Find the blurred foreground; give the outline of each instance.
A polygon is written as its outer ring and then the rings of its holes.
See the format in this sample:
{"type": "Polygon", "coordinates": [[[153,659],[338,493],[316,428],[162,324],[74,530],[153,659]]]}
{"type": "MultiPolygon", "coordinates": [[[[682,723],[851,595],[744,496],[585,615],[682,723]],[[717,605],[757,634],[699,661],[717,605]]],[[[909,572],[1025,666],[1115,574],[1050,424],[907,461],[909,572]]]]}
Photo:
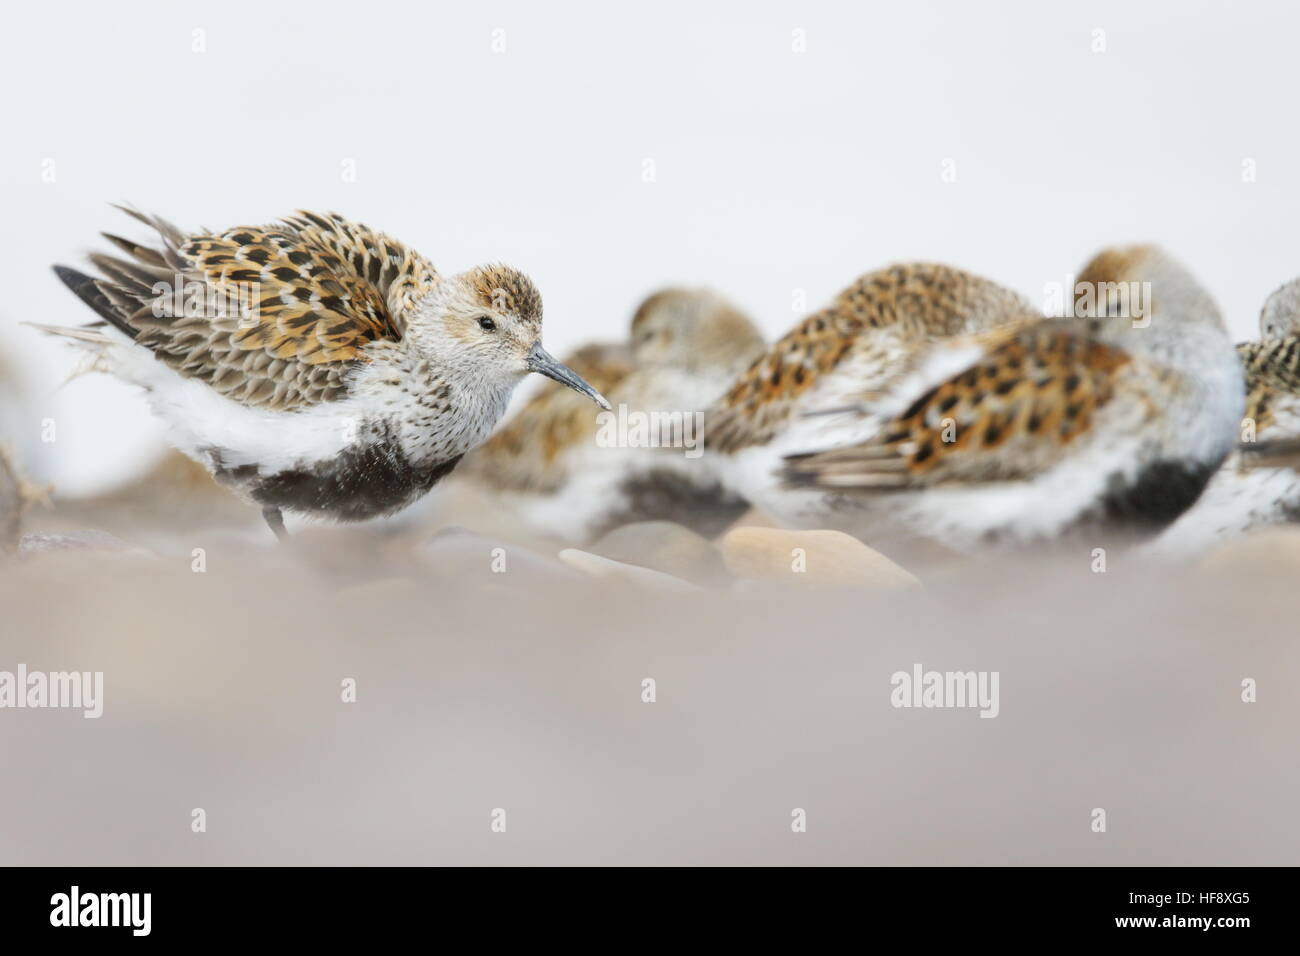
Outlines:
{"type": "Polygon", "coordinates": [[[745,563],[692,551],[680,578],[590,573],[555,559],[556,545],[505,537],[501,521],[453,486],[425,511],[385,525],[307,528],[280,548],[253,512],[200,483],[174,500],[127,494],[27,511],[28,550],[0,565],[0,670],[103,671],[104,714],[96,721],[75,710],[1,709],[0,864],[1294,864],[1300,861],[1298,730],[1300,532],[1271,532],[1228,547],[1194,567],[1164,568],[1112,556],[1101,574],[1088,554],[1035,556],[1016,562],[937,562],[904,577],[850,581],[816,562],[816,543],[806,572],[736,581],[745,563]],[[892,673],[923,669],[1000,673],[999,714],[891,707],[892,673]],[[111,532],[130,547],[52,536],[80,529],[111,532]],[[1245,679],[1257,681],[1258,702],[1241,701],[1245,679]],[[206,832],[191,831],[193,809],[205,810],[206,832]],[[791,832],[795,809],[806,812],[807,832],[791,832]],[[1092,831],[1095,808],[1106,810],[1106,832],[1092,831]],[[345,680],[355,680],[356,702],[341,700],[345,680]],[[505,809],[506,832],[492,832],[496,810],[505,809]],[[454,522],[477,533],[433,533],[454,522]]]}

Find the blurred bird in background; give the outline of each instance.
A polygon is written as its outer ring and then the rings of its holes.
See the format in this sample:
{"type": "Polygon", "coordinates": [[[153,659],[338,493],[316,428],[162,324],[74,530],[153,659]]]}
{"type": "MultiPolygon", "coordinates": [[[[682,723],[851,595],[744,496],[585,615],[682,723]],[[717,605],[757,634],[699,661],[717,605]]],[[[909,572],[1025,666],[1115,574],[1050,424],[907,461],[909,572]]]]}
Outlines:
{"type": "Polygon", "coordinates": [[[1260,339],[1237,345],[1245,377],[1245,409],[1238,448],[1227,458],[1195,506],[1152,545],[1151,552],[1176,557],[1194,554],[1225,538],[1235,537],[1257,527],[1300,520],[1300,401],[1300,278],[1281,287],[1267,298],[1260,315],[1260,339]]]}
{"type": "Polygon", "coordinates": [[[761,353],[765,343],[751,320],[717,293],[706,289],[667,288],[648,296],[634,312],[625,346],[588,346],[568,361],[606,394],[614,410],[598,414],[560,389],[546,387],[466,462],[465,474],[489,485],[534,530],[572,542],[587,541],[620,524],[648,520],[673,520],[710,537],[721,531],[748,507],[743,499],[724,488],[699,446],[710,423],[702,411],[761,353]]]}
{"type": "Polygon", "coordinates": [[[784,456],[813,449],[841,447],[870,438],[882,426],[882,413],[873,409],[907,376],[929,346],[944,339],[990,329],[1034,313],[1033,307],[1021,296],[990,281],[942,264],[917,263],[896,265],[863,275],[825,308],[811,315],[771,346],[707,412],[707,455],[729,489],[771,516],[794,527],[845,527],[838,492],[805,482],[784,482],[781,473],[784,456]]]}
{"type": "Polygon", "coordinates": [[[1076,289],[1140,290],[1124,302],[1092,296],[1096,308],[1075,311],[1083,318],[1038,319],[932,347],[910,364],[914,370],[862,408],[863,416],[880,424],[866,441],[788,457],[784,476],[790,487],[837,495],[846,510],[861,508],[873,519],[960,550],[1058,540],[1076,534],[1152,535],[1171,523],[1194,503],[1235,443],[1243,408],[1242,372],[1214,300],[1180,264],[1153,246],[1104,249],[1080,273],[1076,289]]]}

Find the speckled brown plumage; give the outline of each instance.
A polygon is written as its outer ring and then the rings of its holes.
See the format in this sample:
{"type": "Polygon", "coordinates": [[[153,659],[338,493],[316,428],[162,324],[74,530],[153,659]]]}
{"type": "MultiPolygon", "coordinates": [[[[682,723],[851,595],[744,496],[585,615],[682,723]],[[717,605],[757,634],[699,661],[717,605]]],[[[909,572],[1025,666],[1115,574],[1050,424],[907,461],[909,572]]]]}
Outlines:
{"type": "Polygon", "coordinates": [[[540,293],[530,281],[521,281],[521,274],[511,267],[501,264],[489,264],[478,269],[473,275],[474,288],[479,304],[484,307],[515,314],[523,322],[539,326],[542,320],[542,304],[540,293]]]}
{"type": "Polygon", "coordinates": [[[425,258],[391,238],[335,214],[297,213],[275,224],[185,234],[161,219],[125,210],[160,234],[156,248],[114,236],[107,237],[125,256],[92,255],[99,278],[59,264],[54,273],[102,320],[87,326],[37,326],[76,344],[90,355],[90,369],[104,370],[141,387],[177,447],[209,469],[216,479],[258,505],[275,534],[285,535],[282,510],[353,522],[398,511],[424,494],[486,438],[506,410],[514,388],[529,372],[547,376],[606,408],[605,398],[547,353],[541,342],[542,301],[529,276],[506,265],[483,265],[443,278],[425,258]]]}
{"type": "Polygon", "coordinates": [[[1185,559],[1256,528],[1300,521],[1300,380],[1300,280],[1292,280],[1273,292],[1264,303],[1259,319],[1260,339],[1235,346],[1244,375],[1245,405],[1235,453],[1228,457],[1211,481],[1200,501],[1152,547],[1157,555],[1185,559]]]}
{"type": "Polygon", "coordinates": [[[302,212],[271,226],[239,227],[212,234],[185,235],[165,221],[127,209],[131,215],[157,229],[164,243],[157,250],[109,235],[129,259],[96,254],[90,257],[105,277],[95,282],[109,309],[100,313],[181,374],[205,382],[222,394],[245,405],[286,410],[340,397],[345,387],[344,378],[355,362],[366,361],[365,347],[373,342],[400,340],[406,315],[441,281],[437,271],[422,256],[390,238],[337,215],[302,212]]]}
{"type": "Polygon", "coordinates": [[[1275,407],[1280,396],[1293,397],[1300,393],[1300,335],[1241,343],[1236,347],[1241,358],[1246,382],[1246,418],[1254,422],[1257,433],[1268,430],[1275,422],[1275,407]]]}
{"type": "Polygon", "coordinates": [[[1114,396],[1116,372],[1131,360],[1124,352],[1078,335],[1075,323],[1062,321],[990,333],[981,361],[922,394],[901,414],[886,422],[875,439],[857,446],[791,458],[787,476],[794,484],[811,483],[826,487],[898,489],[931,485],[953,480],[1013,480],[1037,473],[1091,426],[1094,413],[1114,396]]]}
{"type": "Polygon", "coordinates": [[[708,448],[725,454],[769,441],[795,411],[797,398],[859,347],[871,348],[870,330],[887,332],[893,339],[921,343],[928,339],[988,329],[1031,310],[1023,297],[985,279],[948,266],[925,263],[896,265],[864,275],[837,296],[830,306],[806,318],[759,357],[709,413],[708,448]]]}
{"type": "Polygon", "coordinates": [[[820,495],[819,500],[858,516],[857,528],[888,528],[965,550],[1098,535],[1125,541],[1148,538],[1167,527],[1196,502],[1235,440],[1243,407],[1241,368],[1212,297],[1179,262],[1155,246],[1141,245],[1105,250],[1081,271],[1084,294],[1101,307],[1078,318],[1015,321],[998,330],[930,345],[885,397],[868,408],[878,423],[869,436],[787,456],[783,475],[792,495],[820,495]],[[1100,288],[1100,282],[1138,285],[1100,288]]]}

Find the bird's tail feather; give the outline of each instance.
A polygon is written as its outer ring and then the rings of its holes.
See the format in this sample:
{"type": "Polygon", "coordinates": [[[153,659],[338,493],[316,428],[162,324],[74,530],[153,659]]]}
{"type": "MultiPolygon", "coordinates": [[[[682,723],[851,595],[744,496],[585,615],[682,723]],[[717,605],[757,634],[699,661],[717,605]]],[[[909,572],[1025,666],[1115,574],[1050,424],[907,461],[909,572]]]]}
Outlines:
{"type": "Polygon", "coordinates": [[[21,324],[48,334],[71,339],[91,345],[102,346],[111,345],[112,341],[104,330],[104,323],[93,323],[89,325],[72,327],[29,322],[22,322],[21,324]]]}
{"type": "Polygon", "coordinates": [[[72,381],[86,374],[110,371],[107,350],[118,343],[107,330],[105,323],[99,322],[77,327],[47,325],[39,323],[23,322],[22,324],[47,334],[70,340],[72,344],[82,351],[83,357],[57,388],[61,389],[72,381]]]}
{"type": "Polygon", "coordinates": [[[140,333],[126,319],[119,304],[110,296],[105,283],[75,269],[56,264],[53,269],[62,282],[102,319],[133,339],[140,333]]]}

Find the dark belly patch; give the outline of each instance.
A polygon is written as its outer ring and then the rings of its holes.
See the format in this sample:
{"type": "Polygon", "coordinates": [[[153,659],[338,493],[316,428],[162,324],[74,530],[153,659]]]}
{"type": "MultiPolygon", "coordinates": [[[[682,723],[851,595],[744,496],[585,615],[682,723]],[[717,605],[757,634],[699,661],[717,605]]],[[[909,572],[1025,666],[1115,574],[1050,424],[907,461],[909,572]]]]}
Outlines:
{"type": "Polygon", "coordinates": [[[1112,489],[1107,494],[1104,504],[1106,518],[1117,523],[1151,531],[1159,530],[1171,523],[1196,502],[1217,469],[1217,465],[1198,464],[1186,462],[1160,461],[1147,466],[1138,474],[1136,482],[1112,489]]]}
{"type": "Polygon", "coordinates": [[[255,465],[226,467],[217,451],[210,453],[215,480],[234,486],[262,505],[344,521],[359,521],[393,513],[414,502],[454,469],[462,455],[428,466],[414,466],[394,443],[382,442],[352,446],[332,460],[261,475],[255,465]]]}
{"type": "Polygon", "coordinates": [[[714,537],[728,527],[748,509],[747,503],[724,490],[719,483],[704,487],[671,470],[659,469],[625,480],[619,487],[625,502],[616,514],[607,515],[591,533],[595,538],[620,525],[636,521],[667,520],[681,524],[706,537],[714,537]]]}

